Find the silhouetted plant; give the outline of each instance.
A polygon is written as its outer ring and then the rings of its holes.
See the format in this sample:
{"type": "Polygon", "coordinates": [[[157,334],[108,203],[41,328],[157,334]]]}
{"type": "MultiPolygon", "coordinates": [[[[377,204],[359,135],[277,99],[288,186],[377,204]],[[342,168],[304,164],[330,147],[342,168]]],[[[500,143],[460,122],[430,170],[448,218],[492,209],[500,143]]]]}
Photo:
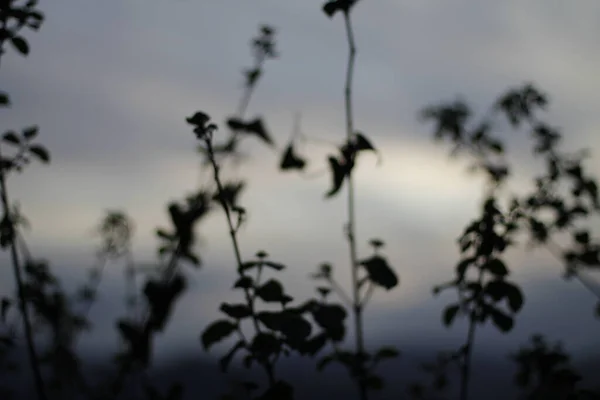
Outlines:
{"type": "Polygon", "coordinates": [[[570,363],[570,356],[564,351],[561,343],[559,342],[550,347],[546,341],[543,335],[537,334],[531,337],[531,343],[529,347],[523,347],[516,353],[511,355],[510,359],[517,364],[518,369],[514,377],[516,385],[523,390],[523,398],[528,400],[555,399],[586,400],[600,399],[600,394],[576,387],[581,378],[580,374],[574,370],[570,363]]]}
{"type": "MultiPolygon", "coordinates": [[[[47,398],[36,351],[21,269],[22,267],[18,248],[16,227],[12,218],[11,207],[6,180],[7,173],[14,171],[19,171],[34,158],[45,162],[49,162],[49,153],[44,147],[32,142],[37,134],[37,127],[30,127],[23,130],[21,136],[13,131],[6,131],[2,137],[3,142],[16,148],[13,156],[7,156],[5,151],[0,152],[0,191],[3,215],[0,225],[0,247],[10,250],[18,296],[19,307],[21,314],[29,358],[35,381],[35,386],[38,399],[43,400],[47,398]]],[[[39,29],[43,20],[43,14],[36,8],[37,0],[28,0],[27,2],[15,1],[0,1],[0,59],[6,52],[5,44],[9,43],[21,55],[26,56],[29,52],[29,45],[25,38],[21,35],[21,31],[26,28],[35,30],[39,29]]],[[[0,107],[6,107],[10,105],[9,95],[5,92],[0,92],[0,107]]]]}
{"type": "MultiPolygon", "coordinates": [[[[545,244],[550,251],[566,264],[566,278],[575,276],[586,283],[581,271],[586,268],[598,268],[600,246],[592,242],[588,230],[577,227],[593,213],[600,210],[596,181],[584,172],[582,164],[584,153],[570,154],[561,151],[557,148],[561,137],[557,130],[538,120],[535,113],[547,105],[546,97],[531,85],[525,85],[502,95],[482,122],[470,124],[471,113],[467,105],[460,101],[427,108],[423,112],[423,118],[436,121],[435,139],[450,139],[454,145],[454,153],[465,153],[474,158],[473,171],[485,171],[488,178],[488,193],[485,199],[481,217],[470,224],[458,241],[463,258],[456,266],[456,276],[452,281],[434,288],[434,293],[452,287],[459,292],[459,301],[448,306],[443,312],[443,321],[448,327],[460,313],[468,315],[469,329],[465,345],[461,348],[462,364],[461,399],[467,399],[472,350],[474,345],[476,325],[490,320],[501,332],[509,332],[514,324],[514,318],[523,306],[524,295],[516,284],[507,280],[510,271],[501,258],[506,249],[516,243],[516,235],[523,231],[529,232],[533,246],[545,244]],[[534,179],[534,192],[521,197],[514,195],[508,200],[506,207],[501,207],[497,188],[505,184],[510,174],[509,166],[502,158],[505,146],[501,141],[491,135],[492,119],[499,113],[504,114],[514,130],[525,124],[534,139],[533,155],[543,158],[547,171],[534,179]],[[561,250],[552,238],[560,233],[570,233],[575,243],[567,250],[561,250]],[[570,195],[565,194],[560,183],[571,183],[570,195]],[[550,218],[543,212],[548,210],[552,211],[550,218]],[[504,311],[497,306],[504,303],[504,311]]],[[[600,293],[594,292],[600,298],[600,293]]]]}

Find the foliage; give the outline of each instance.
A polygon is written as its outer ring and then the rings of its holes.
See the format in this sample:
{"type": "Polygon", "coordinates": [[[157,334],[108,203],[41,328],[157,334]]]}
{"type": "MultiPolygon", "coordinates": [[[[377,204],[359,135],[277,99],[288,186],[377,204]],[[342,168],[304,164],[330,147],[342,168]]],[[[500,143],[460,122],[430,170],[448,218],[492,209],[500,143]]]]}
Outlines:
{"type": "MultiPolygon", "coordinates": [[[[0,143],[0,190],[3,216],[0,222],[0,247],[10,252],[18,296],[0,298],[0,370],[4,375],[17,369],[9,357],[23,335],[39,399],[82,396],[92,399],[113,399],[123,395],[128,384],[141,375],[144,399],[181,400],[185,389],[175,382],[167,391],[154,387],[144,373],[152,365],[155,337],[166,330],[175,307],[186,291],[188,269],[199,269],[204,262],[197,250],[196,229],[212,211],[223,210],[236,262],[232,290],[244,298],[219,304],[220,318],[206,325],[198,340],[205,352],[226,341],[230,344],[218,365],[225,374],[237,358],[247,369],[257,368],[265,372],[265,381],[246,380],[241,385],[247,397],[255,400],[294,399],[295,389],[277,370],[280,359],[294,355],[315,358],[315,368],[320,372],[335,362],[345,367],[356,386],[358,399],[366,400],[385,387],[380,373],[381,363],[401,356],[398,349],[386,345],[368,352],[365,336],[364,311],[376,289],[392,290],[400,285],[400,279],[383,252],[384,240],[371,238],[372,254],[359,258],[356,242],[354,167],[360,154],[379,154],[370,137],[355,128],[353,109],[353,79],[356,51],[351,15],[358,0],[330,0],[321,6],[327,19],[343,18],[348,47],[344,90],[345,138],[325,160],[331,179],[325,198],[331,200],[347,192],[347,219],[344,228],[348,243],[351,286],[347,289],[335,279],[333,265],[324,261],[311,277],[316,284],[314,297],[298,301],[279,278],[287,266],[272,259],[266,251],[258,251],[253,258],[243,257],[238,232],[246,222],[246,211],[240,198],[247,182],[224,180],[223,168],[229,160],[238,160],[243,139],[257,140],[269,148],[277,147],[263,115],[245,116],[249,102],[263,74],[266,61],[277,58],[274,28],[263,24],[251,42],[253,65],[244,71],[244,90],[236,113],[224,121],[228,133],[222,134],[207,112],[199,110],[185,119],[195,133],[204,168],[212,172],[212,181],[182,200],[167,204],[170,227],[157,228],[159,266],[148,270],[136,264],[133,255],[134,224],[123,210],[108,210],[96,230],[102,241],[95,265],[89,270],[89,280],[73,293],[63,287],[46,260],[33,257],[20,231],[27,221],[10,199],[6,176],[21,171],[34,160],[47,164],[51,159],[49,151],[38,142],[38,126],[32,125],[17,131],[5,130],[0,143]],[[106,381],[88,382],[82,371],[83,360],[77,355],[77,341],[92,328],[87,316],[98,295],[104,267],[119,260],[125,260],[125,315],[115,322],[123,347],[115,358],[117,373],[106,381]],[[356,339],[351,345],[346,342],[348,332],[356,339]],[[330,301],[335,293],[340,302],[330,301]],[[22,333],[15,322],[22,322],[22,333]]],[[[600,267],[600,244],[591,237],[589,218],[600,210],[597,182],[584,167],[585,152],[567,153],[560,148],[562,134],[537,117],[548,104],[547,96],[529,84],[505,92],[480,122],[473,122],[469,106],[459,101],[425,108],[421,116],[435,123],[435,139],[451,141],[454,153],[473,159],[472,171],[484,173],[486,189],[479,216],[469,223],[458,240],[461,258],[454,268],[454,279],[435,287],[434,294],[450,288],[457,292],[457,301],[445,306],[440,322],[449,328],[464,316],[469,327],[464,345],[454,351],[440,353],[435,361],[421,366],[432,377],[431,388],[421,382],[410,384],[408,395],[415,399],[441,398],[451,386],[448,369],[458,367],[460,400],[467,399],[476,329],[487,322],[504,334],[511,332],[527,297],[513,277],[504,255],[526,235],[531,246],[546,246],[565,266],[565,279],[577,278],[587,285],[584,272],[600,267]],[[502,191],[514,174],[504,155],[508,145],[493,134],[494,120],[503,117],[515,131],[526,129],[533,138],[532,154],[546,167],[542,174],[535,177],[530,192],[505,198],[502,191]],[[566,234],[572,238],[570,247],[560,248],[554,238],[566,234]]],[[[569,357],[558,344],[551,349],[539,334],[511,358],[518,365],[515,381],[528,399],[545,399],[558,390],[567,398],[582,399],[599,397],[577,386],[578,375],[569,364],[569,357]]],[[[27,28],[38,30],[44,18],[35,1],[0,0],[0,55],[6,54],[5,43],[25,57],[31,50],[21,31],[27,28]]],[[[278,168],[283,172],[302,172],[311,160],[297,153],[295,134],[283,149],[278,168]]],[[[10,106],[9,94],[0,91],[0,107],[10,106]]],[[[0,386],[3,399],[11,394],[0,386]]]]}

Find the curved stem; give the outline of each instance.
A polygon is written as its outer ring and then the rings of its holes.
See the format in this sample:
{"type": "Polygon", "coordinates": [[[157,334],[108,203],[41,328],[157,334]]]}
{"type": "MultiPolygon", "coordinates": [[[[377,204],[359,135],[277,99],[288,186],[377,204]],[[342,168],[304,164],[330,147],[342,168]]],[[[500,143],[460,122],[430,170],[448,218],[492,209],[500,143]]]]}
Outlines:
{"type": "MultiPolygon", "coordinates": [[[[33,335],[32,327],[24,289],[23,279],[21,273],[21,267],[17,245],[17,237],[16,230],[11,220],[10,211],[10,205],[8,197],[4,168],[0,168],[0,198],[2,203],[2,207],[6,218],[11,227],[12,233],[12,237],[10,241],[10,252],[18,293],[20,311],[22,315],[23,325],[26,341],[28,354],[34,378],[36,394],[39,400],[47,400],[47,396],[45,390],[40,366],[38,360],[33,335]]],[[[2,159],[1,152],[0,159],[2,159]]]]}

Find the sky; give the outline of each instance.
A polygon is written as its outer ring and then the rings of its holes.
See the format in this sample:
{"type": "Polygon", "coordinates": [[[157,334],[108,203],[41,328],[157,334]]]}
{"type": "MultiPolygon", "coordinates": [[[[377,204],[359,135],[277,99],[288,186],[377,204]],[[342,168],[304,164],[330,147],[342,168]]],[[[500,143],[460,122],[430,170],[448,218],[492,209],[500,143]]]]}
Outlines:
{"type": "MultiPolygon", "coordinates": [[[[328,19],[320,10],[322,2],[155,0],[57,0],[40,5],[47,19],[39,33],[27,34],[33,52],[26,59],[9,52],[0,71],[3,86],[11,95],[13,107],[3,115],[4,127],[18,128],[38,123],[41,139],[53,153],[50,167],[33,166],[9,180],[13,200],[18,201],[33,225],[26,238],[36,255],[50,259],[67,284],[81,282],[92,263],[97,239],[90,234],[106,209],[123,209],[136,221],[135,258],[140,263],[156,262],[154,228],[167,225],[166,203],[184,198],[209,176],[200,169],[195,140],[184,118],[202,109],[220,123],[234,112],[243,87],[241,70],[250,66],[249,41],[263,22],[276,27],[280,59],[269,61],[246,115],[263,117],[280,151],[291,135],[295,115],[301,113],[301,129],[309,137],[338,142],[344,137],[343,88],[347,48],[341,18],[328,19]]],[[[600,59],[598,47],[600,6],[595,0],[504,2],[364,0],[357,5],[352,18],[358,48],[354,87],[356,128],[369,136],[382,153],[381,165],[374,156],[365,155],[356,170],[358,243],[361,255],[368,256],[367,240],[376,236],[387,242],[386,255],[401,277],[400,289],[375,296],[367,318],[369,337],[430,340],[457,345],[464,334],[463,328],[441,329],[439,315],[448,297],[432,299],[431,286],[450,278],[459,256],[454,240],[475,214],[482,195],[481,180],[465,174],[465,163],[448,159],[448,148],[432,142],[432,128],[417,119],[418,111],[429,104],[463,98],[483,113],[505,89],[531,81],[548,94],[552,103],[545,119],[562,130],[569,148],[587,147],[600,152],[598,104],[600,59]]],[[[262,249],[289,267],[283,280],[298,299],[311,293],[312,285],[307,276],[323,261],[332,262],[341,281],[349,284],[347,247],[342,229],[347,211],[343,196],[325,201],[329,176],[312,179],[277,172],[278,154],[248,141],[249,159],[236,169],[224,171],[228,177],[249,179],[241,202],[249,211],[248,223],[239,234],[245,258],[262,249]]],[[[597,351],[599,325],[591,318],[595,299],[575,282],[561,282],[561,266],[545,252],[509,254],[515,277],[525,288],[529,300],[512,337],[486,330],[483,335],[500,346],[515,347],[536,330],[548,331],[551,338],[566,340],[572,348],[597,351]]],[[[203,270],[190,273],[190,289],[175,314],[173,324],[161,340],[162,349],[191,346],[199,353],[198,334],[217,313],[219,303],[228,299],[235,266],[223,215],[215,213],[199,229],[203,270]]],[[[122,297],[122,268],[113,264],[107,272],[101,299],[93,313],[96,331],[91,347],[117,343],[112,324],[122,297]]],[[[501,131],[520,171],[514,183],[521,188],[537,164],[527,152],[527,134],[501,131]]],[[[300,149],[310,156],[309,172],[320,175],[329,147],[312,143],[300,149]]],[[[589,160],[590,171],[600,173],[600,158],[589,160]]],[[[0,287],[10,291],[7,268],[0,287]]]]}

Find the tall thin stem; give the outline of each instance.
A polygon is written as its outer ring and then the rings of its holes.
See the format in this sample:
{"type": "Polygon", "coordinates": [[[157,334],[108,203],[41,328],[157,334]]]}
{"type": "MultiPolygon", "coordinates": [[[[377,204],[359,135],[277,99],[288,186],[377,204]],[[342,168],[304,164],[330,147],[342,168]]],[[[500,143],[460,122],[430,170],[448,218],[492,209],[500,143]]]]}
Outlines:
{"type": "MultiPolygon", "coordinates": [[[[23,326],[26,340],[28,355],[34,377],[35,389],[39,400],[47,400],[44,384],[34,342],[31,322],[24,289],[23,279],[21,273],[21,267],[17,245],[17,238],[16,229],[12,223],[10,212],[10,203],[8,197],[5,173],[4,169],[0,167],[0,197],[3,210],[12,230],[12,238],[10,242],[10,249],[11,259],[17,287],[20,311],[22,315],[23,326]]],[[[2,159],[1,151],[0,153],[0,159],[2,159]]]]}
{"type": "MultiPolygon", "coordinates": [[[[356,352],[361,360],[364,353],[364,342],[362,308],[358,284],[358,260],[356,244],[356,233],[355,202],[353,177],[350,170],[348,177],[348,213],[347,234],[350,250],[353,307],[355,326],[356,352]]],[[[348,141],[351,139],[354,131],[353,122],[352,89],[354,66],[356,54],[356,49],[354,37],[349,11],[345,11],[344,16],[345,28],[347,37],[348,49],[349,47],[347,66],[345,88],[344,92],[345,97],[346,136],[348,141]]],[[[362,376],[357,381],[359,388],[360,400],[366,400],[368,397],[365,382],[362,376]]]]}
{"type": "MultiPolygon", "coordinates": [[[[461,371],[461,376],[460,393],[459,400],[468,400],[468,393],[471,370],[472,358],[476,329],[477,319],[476,309],[470,311],[469,324],[466,342],[464,349],[463,361],[461,371]]],[[[481,288],[483,281],[483,271],[481,268],[479,271],[478,283],[481,288]]]]}
{"type": "MultiPolygon", "coordinates": [[[[242,267],[243,263],[239,243],[237,237],[237,231],[235,227],[230,208],[225,199],[222,195],[224,191],[223,185],[220,178],[220,169],[215,157],[210,135],[208,136],[205,141],[213,170],[213,177],[217,186],[219,202],[225,213],[231,240],[233,247],[237,265],[237,269],[240,277],[244,277],[242,267]]],[[[255,330],[257,333],[261,332],[260,326],[254,312],[254,299],[248,288],[244,288],[244,294],[252,315],[252,319],[255,330]]],[[[270,386],[275,385],[275,378],[272,366],[269,362],[264,362],[262,365],[266,372],[270,386]]]]}

